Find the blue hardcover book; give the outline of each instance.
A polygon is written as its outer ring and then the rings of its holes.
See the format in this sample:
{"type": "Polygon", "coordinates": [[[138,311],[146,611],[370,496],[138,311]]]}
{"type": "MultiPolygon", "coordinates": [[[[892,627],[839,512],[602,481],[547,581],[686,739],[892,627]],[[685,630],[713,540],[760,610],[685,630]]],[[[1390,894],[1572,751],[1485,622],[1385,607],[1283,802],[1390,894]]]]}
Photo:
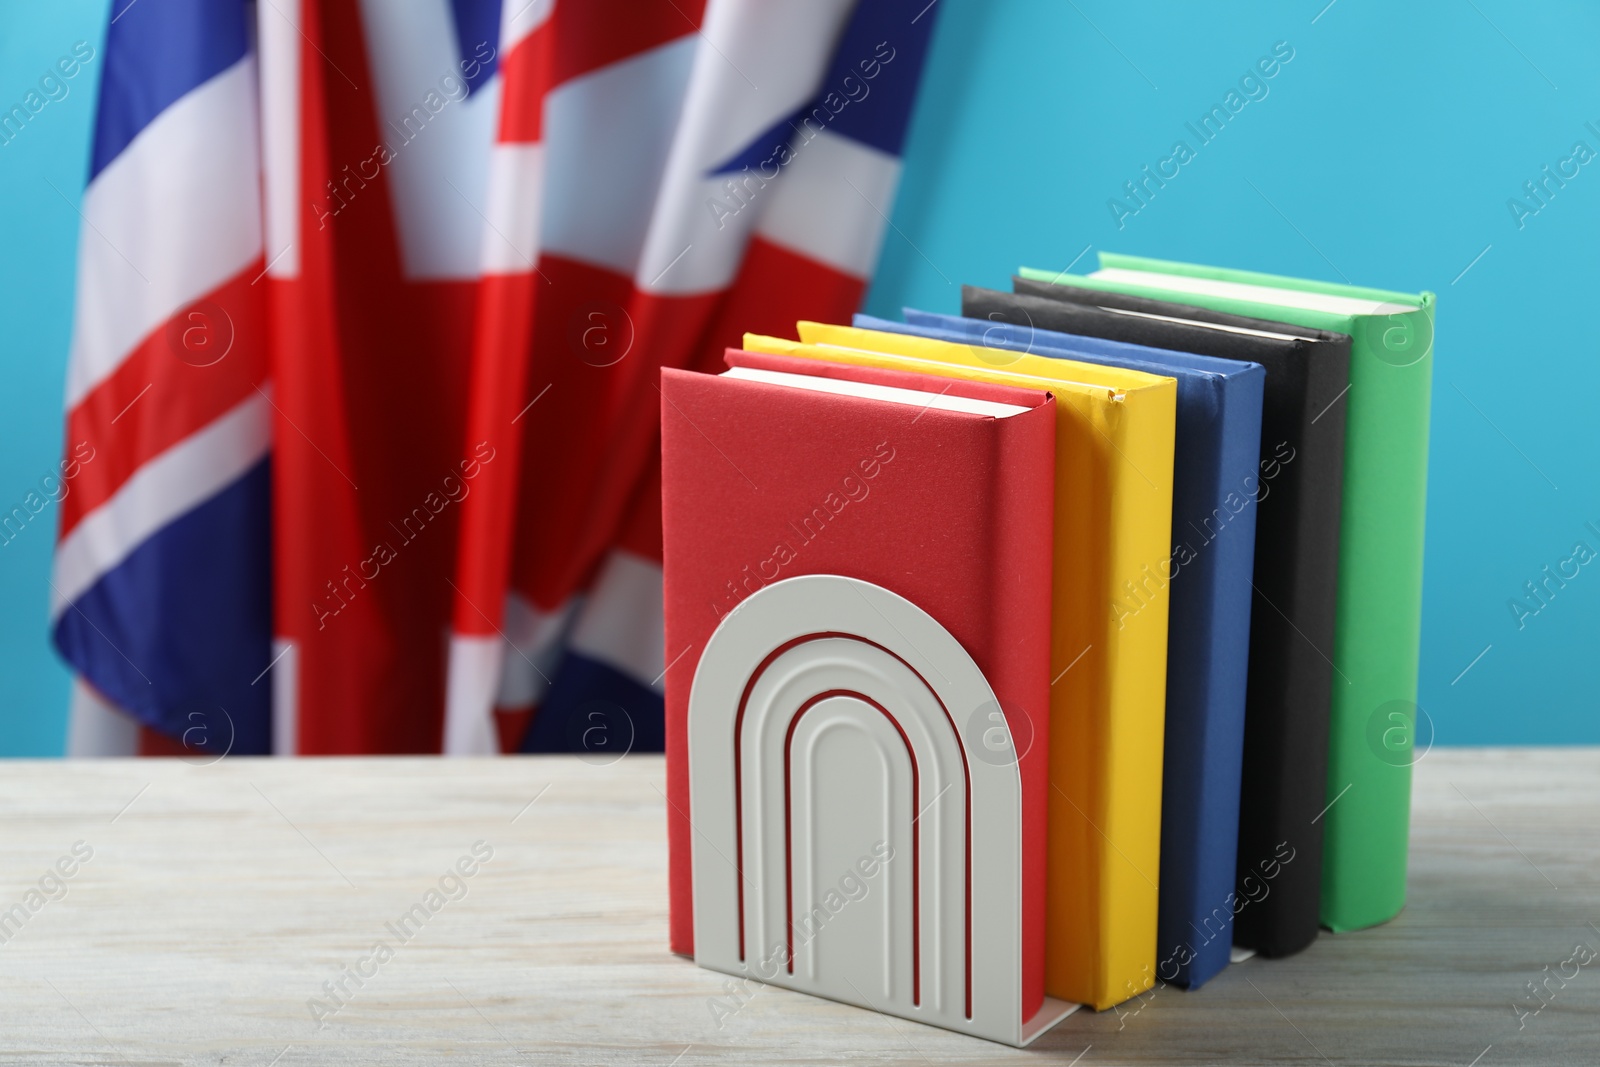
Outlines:
{"type": "Polygon", "coordinates": [[[1265,374],[1261,365],[1001,323],[905,309],[905,324],[858,314],[853,323],[862,328],[916,334],[959,343],[1085,361],[1174,377],[1178,385],[1173,481],[1173,545],[1171,555],[1113,583],[1123,594],[1108,608],[1121,620],[1137,613],[1149,593],[1170,582],[1168,681],[1164,752],[1160,872],[1147,872],[1159,884],[1156,979],[1195,988],[1229,964],[1236,899],[1235,883],[1257,497],[1261,490],[1259,456],[1265,374]]]}

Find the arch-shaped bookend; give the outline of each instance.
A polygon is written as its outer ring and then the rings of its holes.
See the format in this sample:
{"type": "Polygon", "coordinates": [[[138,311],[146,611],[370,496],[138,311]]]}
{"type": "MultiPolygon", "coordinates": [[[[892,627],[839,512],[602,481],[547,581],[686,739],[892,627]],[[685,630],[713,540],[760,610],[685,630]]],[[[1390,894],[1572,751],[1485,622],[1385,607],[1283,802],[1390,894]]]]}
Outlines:
{"type": "Polygon", "coordinates": [[[715,630],[695,671],[688,711],[695,958],[703,966],[1014,1045],[1026,1044],[1074,1008],[1053,999],[1024,1024],[1021,997],[1021,780],[1005,721],[990,685],[966,651],[939,622],[907,599],[867,582],[830,574],[774,582],[744,600],[715,630]]]}

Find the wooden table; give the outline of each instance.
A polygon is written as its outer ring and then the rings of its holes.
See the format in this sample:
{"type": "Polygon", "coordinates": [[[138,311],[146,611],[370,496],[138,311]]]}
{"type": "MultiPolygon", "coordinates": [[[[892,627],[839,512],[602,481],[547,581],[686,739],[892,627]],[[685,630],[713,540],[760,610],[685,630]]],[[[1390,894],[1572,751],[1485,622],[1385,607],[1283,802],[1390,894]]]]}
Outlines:
{"type": "Polygon", "coordinates": [[[1600,750],[1439,750],[1417,766],[1409,909],[1385,928],[1322,939],[1298,958],[1236,964],[1195,994],[1163,987],[1118,1011],[1080,1012],[1023,1052],[784,991],[764,988],[718,1025],[712,1007],[726,980],[667,952],[662,759],[634,755],[606,767],[562,757],[450,762],[438,759],[6,762],[0,772],[0,1063],[373,1064],[748,1064],[759,1063],[1056,1064],[1592,1064],[1600,1062],[1600,962],[1567,964],[1577,943],[1600,950],[1600,784],[1600,750]],[[1519,1018],[1512,1005],[1536,1006],[1524,984],[1555,973],[1542,1011],[1519,1018]]]}

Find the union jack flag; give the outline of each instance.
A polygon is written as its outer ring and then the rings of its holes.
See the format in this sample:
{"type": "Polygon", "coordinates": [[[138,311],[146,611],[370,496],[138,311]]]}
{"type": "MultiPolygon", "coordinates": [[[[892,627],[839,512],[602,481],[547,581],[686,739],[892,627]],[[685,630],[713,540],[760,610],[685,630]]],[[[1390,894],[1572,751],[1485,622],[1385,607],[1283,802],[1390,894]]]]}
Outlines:
{"type": "Polygon", "coordinates": [[[798,318],[843,320],[859,304],[888,223],[906,130],[936,9],[924,0],[140,0],[113,13],[80,264],[78,315],[68,388],[68,444],[93,448],[64,501],[53,623],[57,644],[83,680],[75,720],[76,751],[132,746],[133,722],[192,748],[196,712],[214,729],[226,708],[234,752],[307,753],[552,751],[588,746],[597,713],[618,747],[661,748],[663,679],[676,651],[662,648],[657,377],[661,366],[712,368],[746,330],[786,332],[798,318]]]}

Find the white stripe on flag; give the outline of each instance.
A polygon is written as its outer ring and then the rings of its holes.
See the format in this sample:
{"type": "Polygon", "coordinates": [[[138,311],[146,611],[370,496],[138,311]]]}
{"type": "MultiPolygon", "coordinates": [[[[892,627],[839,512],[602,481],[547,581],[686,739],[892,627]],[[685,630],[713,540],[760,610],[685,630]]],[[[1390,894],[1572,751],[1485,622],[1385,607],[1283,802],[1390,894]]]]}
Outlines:
{"type": "Polygon", "coordinates": [[[256,65],[249,55],[163,110],[94,180],[84,194],[79,249],[78,286],[66,395],[68,411],[116,369],[130,351],[183,307],[217,288],[262,253],[256,113],[256,65]]]}
{"type": "Polygon", "coordinates": [[[298,718],[298,647],[293,641],[280,637],[273,641],[273,665],[267,677],[258,679],[257,684],[272,684],[272,752],[274,756],[289,757],[297,755],[298,718]]]}
{"type": "Polygon", "coordinates": [[[500,55],[502,60],[524,39],[550,18],[554,8],[554,0],[503,0],[500,55]]]}
{"type": "Polygon", "coordinates": [[[708,5],[702,34],[707,46],[699,50],[635,279],[640,290],[677,294],[712,292],[726,287],[736,275],[755,221],[776,192],[772,182],[782,183],[773,145],[761,144],[760,160],[770,164],[733,175],[711,176],[710,171],[746,148],[815,95],[836,40],[851,7],[849,0],[786,2],[725,0],[708,5]],[[749,84],[745,72],[759,81],[759,91],[749,84]]]}
{"type": "Polygon", "coordinates": [[[139,723],[134,718],[103,699],[98,692],[80,678],[74,677],[70,696],[68,732],[65,755],[70,758],[98,758],[136,756],[139,748],[139,723]]]}
{"type": "Polygon", "coordinates": [[[272,410],[266,395],[259,391],[204,428],[145,463],[107,501],[83,518],[57,547],[51,613],[52,626],[63,610],[153,534],[236,480],[264,457],[270,443],[272,410]]]}
{"type": "Polygon", "coordinates": [[[569,643],[569,650],[617,669],[645,687],[663,691],[664,654],[662,569],[657,563],[616,548],[610,554],[581,613],[569,643]]]}
{"type": "Polygon", "coordinates": [[[898,159],[862,143],[824,130],[808,141],[799,136],[792,149],[794,157],[756,231],[767,240],[856,277],[867,278],[873,271],[892,206],[901,166],[898,159]]]}
{"type": "Polygon", "coordinates": [[[512,647],[506,650],[496,705],[503,708],[531,708],[543,698],[562,654],[562,640],[579,605],[575,600],[552,612],[541,611],[517,594],[508,593],[504,605],[504,634],[512,647]]]}
{"type": "Polygon", "coordinates": [[[562,638],[573,614],[574,602],[553,612],[541,612],[517,594],[506,594],[502,632],[492,636],[451,634],[446,699],[444,754],[455,756],[485,755],[499,753],[498,731],[492,715],[495,708],[531,709],[543,697],[562,654],[562,638]]]}
{"type": "Polygon", "coordinates": [[[300,50],[305,47],[300,29],[301,0],[270,0],[257,6],[257,19],[261,69],[261,115],[263,142],[263,181],[267,235],[265,255],[268,273],[275,278],[298,277],[300,266],[299,231],[303,206],[300,200],[300,50]]]}
{"type": "Polygon", "coordinates": [[[474,756],[499,754],[498,736],[492,715],[495,694],[499,686],[505,643],[499,635],[483,636],[453,634],[449,647],[443,753],[447,756],[474,756]]]}
{"type": "Polygon", "coordinates": [[[543,250],[630,276],[634,276],[699,38],[691,34],[577,78],[552,90],[545,99],[544,128],[547,157],[545,204],[541,226],[543,250]]]}
{"type": "MultiPolygon", "coordinates": [[[[406,277],[413,279],[474,279],[479,275],[484,229],[482,212],[489,153],[499,113],[500,78],[493,78],[468,97],[461,64],[474,58],[480,46],[494,47],[495,42],[457,42],[447,0],[361,0],[364,32],[376,84],[378,136],[392,158],[384,164],[406,277]]],[[[375,145],[372,156],[333,162],[336,183],[347,197],[361,197],[364,185],[377,175],[382,158],[375,145]]],[[[327,201],[320,190],[315,199],[327,201]]]]}
{"type": "Polygon", "coordinates": [[[484,230],[483,271],[487,274],[526,274],[534,269],[539,251],[539,226],[544,184],[544,145],[536,143],[495,144],[489,162],[487,217],[489,224],[484,230]]]}

